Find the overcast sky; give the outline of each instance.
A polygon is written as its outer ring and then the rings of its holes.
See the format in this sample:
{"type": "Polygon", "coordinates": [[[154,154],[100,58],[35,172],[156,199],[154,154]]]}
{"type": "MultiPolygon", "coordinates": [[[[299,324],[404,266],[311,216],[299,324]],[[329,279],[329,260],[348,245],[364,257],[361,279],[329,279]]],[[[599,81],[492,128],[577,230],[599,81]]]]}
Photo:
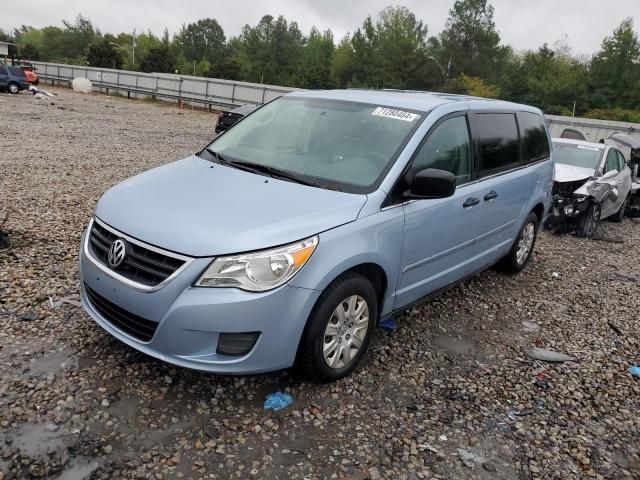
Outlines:
{"type": "MultiPolygon", "coordinates": [[[[443,29],[453,0],[407,0],[396,2],[385,0],[363,0],[356,2],[345,0],[155,0],[33,0],[18,2],[7,0],[0,10],[0,28],[7,30],[23,24],[39,27],[47,25],[61,25],[62,19],[73,19],[79,12],[89,18],[103,33],[150,29],[160,35],[166,26],[173,35],[185,23],[208,17],[216,18],[224,29],[227,37],[237,34],[245,24],[255,24],[262,15],[269,14],[276,16],[282,14],[288,19],[295,20],[306,33],[313,24],[323,30],[329,28],[333,31],[337,41],[341,36],[356,29],[368,14],[374,16],[388,4],[408,6],[429,28],[429,36],[443,29]]],[[[489,0],[495,6],[495,21],[504,43],[510,44],[519,50],[537,48],[545,42],[552,44],[565,36],[575,54],[591,54],[598,50],[601,42],[625,17],[635,17],[636,30],[640,30],[640,0],[489,0]]]]}

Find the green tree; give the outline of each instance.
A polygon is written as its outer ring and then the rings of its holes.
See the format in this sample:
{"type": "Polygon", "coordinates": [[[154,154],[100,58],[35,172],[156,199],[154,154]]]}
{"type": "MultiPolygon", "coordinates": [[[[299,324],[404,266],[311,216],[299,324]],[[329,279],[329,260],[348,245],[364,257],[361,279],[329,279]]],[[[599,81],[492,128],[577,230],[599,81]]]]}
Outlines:
{"type": "Polygon", "coordinates": [[[449,17],[444,30],[440,33],[439,37],[430,39],[430,54],[441,66],[447,78],[454,78],[462,74],[481,77],[485,79],[494,79],[497,75],[498,63],[505,59],[507,52],[505,48],[500,46],[500,37],[496,29],[494,19],[494,8],[485,0],[456,0],[449,13],[449,17]]]}
{"type": "Polygon", "coordinates": [[[95,67],[121,69],[124,62],[124,55],[118,46],[108,38],[104,38],[101,42],[90,44],[87,56],[87,62],[89,66],[95,67]]]}
{"type": "Polygon", "coordinates": [[[92,22],[79,14],[73,22],[63,21],[64,27],[62,31],[62,53],[65,57],[72,58],[76,58],[83,57],[88,50],[89,45],[96,42],[100,38],[100,34],[93,26],[92,22]]]}
{"type": "Polygon", "coordinates": [[[191,23],[187,25],[183,25],[180,31],[174,38],[174,42],[178,50],[188,62],[199,61],[204,59],[213,64],[220,63],[225,52],[226,38],[223,29],[215,19],[208,18],[199,20],[195,23],[191,23]]]}
{"type": "Polygon", "coordinates": [[[19,56],[24,59],[35,61],[41,60],[40,53],[38,47],[31,43],[27,43],[19,49],[19,56]]]}
{"type": "Polygon", "coordinates": [[[163,44],[151,47],[141,62],[140,67],[143,72],[147,72],[174,73],[176,68],[177,62],[175,54],[170,47],[171,46],[163,44]]]}
{"type": "Polygon", "coordinates": [[[332,85],[331,65],[334,50],[333,33],[329,30],[322,33],[314,26],[306,40],[306,44],[303,50],[297,79],[296,83],[300,86],[313,89],[328,88],[332,85]]]}
{"type": "Polygon", "coordinates": [[[282,15],[275,19],[271,15],[266,15],[253,27],[246,24],[236,43],[236,58],[241,70],[242,77],[249,81],[290,85],[295,84],[295,79],[301,59],[304,43],[304,37],[296,22],[288,22],[282,15]]]}
{"type": "Polygon", "coordinates": [[[332,82],[339,88],[343,88],[347,86],[353,77],[353,49],[351,39],[349,35],[346,34],[335,49],[332,59],[331,68],[331,72],[332,82]]]}
{"type": "Polygon", "coordinates": [[[568,52],[551,49],[545,44],[536,52],[529,51],[521,55],[515,55],[510,58],[509,63],[510,67],[500,82],[507,99],[536,106],[549,113],[558,114],[572,113],[574,101],[578,112],[586,111],[589,107],[586,88],[587,66],[570,56],[568,52]]]}
{"type": "Polygon", "coordinates": [[[351,41],[353,75],[350,83],[356,85],[383,88],[420,88],[424,85],[423,72],[427,59],[427,27],[420,21],[405,7],[388,7],[380,12],[375,24],[370,16],[366,18],[361,27],[354,34],[351,41]]]}
{"type": "Polygon", "coordinates": [[[611,108],[617,106],[625,108],[640,108],[640,41],[637,34],[634,30],[633,20],[628,18],[615,30],[611,36],[604,39],[600,50],[592,59],[589,87],[591,100],[594,106],[598,107],[611,108]]]}

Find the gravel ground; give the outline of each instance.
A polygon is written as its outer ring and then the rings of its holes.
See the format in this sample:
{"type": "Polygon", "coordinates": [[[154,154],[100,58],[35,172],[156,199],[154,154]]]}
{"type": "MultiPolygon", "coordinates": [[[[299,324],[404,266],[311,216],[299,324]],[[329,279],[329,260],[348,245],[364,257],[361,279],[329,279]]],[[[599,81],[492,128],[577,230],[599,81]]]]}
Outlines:
{"type": "Polygon", "coordinates": [[[545,233],[539,238],[533,263],[519,276],[506,276],[491,270],[397,319],[395,331],[379,331],[365,365],[351,377],[331,385],[309,385],[288,372],[252,377],[220,377],[172,367],[136,352],[103,332],[79,307],[58,300],[78,294],[77,255],[80,236],[101,193],[125,177],[190,154],[213,136],[214,117],[207,113],[100,95],[79,95],[65,89],[51,89],[59,95],[53,102],[37,101],[27,95],[0,94],[0,222],[6,213],[13,248],[0,254],[0,478],[107,478],[414,479],[418,478],[515,479],[640,478],[640,381],[628,374],[628,366],[639,363],[640,299],[639,293],[640,221],[627,219],[621,224],[603,222],[602,235],[625,242],[592,241],[545,233]],[[577,361],[554,364],[532,361],[521,350],[532,345],[574,355],[577,361]],[[296,399],[291,407],[278,413],[263,410],[264,396],[280,389],[296,399]]]}

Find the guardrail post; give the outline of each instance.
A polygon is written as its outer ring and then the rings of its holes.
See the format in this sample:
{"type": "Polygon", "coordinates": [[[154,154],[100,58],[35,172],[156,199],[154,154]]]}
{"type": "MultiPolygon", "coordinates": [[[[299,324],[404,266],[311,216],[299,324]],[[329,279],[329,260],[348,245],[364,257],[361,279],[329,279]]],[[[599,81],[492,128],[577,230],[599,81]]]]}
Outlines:
{"type": "Polygon", "coordinates": [[[261,103],[264,104],[265,102],[266,91],[266,87],[263,87],[262,98],[262,99],[261,103]]]}
{"type": "Polygon", "coordinates": [[[233,83],[232,88],[231,104],[235,104],[235,97],[236,83],[233,83]]]}

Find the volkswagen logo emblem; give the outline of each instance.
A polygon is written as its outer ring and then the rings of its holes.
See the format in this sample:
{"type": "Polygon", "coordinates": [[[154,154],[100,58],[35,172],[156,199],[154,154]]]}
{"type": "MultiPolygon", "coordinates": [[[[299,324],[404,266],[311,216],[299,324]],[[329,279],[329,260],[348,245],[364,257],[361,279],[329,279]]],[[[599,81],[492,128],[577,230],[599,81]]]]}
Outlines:
{"type": "Polygon", "coordinates": [[[110,267],[114,269],[120,266],[124,261],[126,257],[127,251],[127,246],[124,240],[120,239],[116,239],[112,244],[109,250],[107,259],[110,267]]]}

